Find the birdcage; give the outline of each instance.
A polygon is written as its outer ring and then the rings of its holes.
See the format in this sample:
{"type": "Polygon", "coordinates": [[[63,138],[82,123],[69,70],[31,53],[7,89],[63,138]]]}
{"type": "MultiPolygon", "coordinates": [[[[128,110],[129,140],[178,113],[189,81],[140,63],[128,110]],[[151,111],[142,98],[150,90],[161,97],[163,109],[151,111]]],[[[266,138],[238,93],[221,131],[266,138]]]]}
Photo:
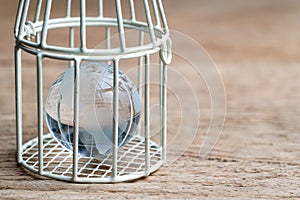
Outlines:
{"type": "MultiPolygon", "coordinates": [[[[16,40],[15,51],[16,101],[17,157],[17,162],[26,169],[39,175],[65,181],[80,182],[119,182],[132,180],[149,175],[163,165],[166,159],[167,103],[167,66],[171,60],[171,42],[163,5],[161,0],[63,0],[20,0],[19,2],[14,32],[16,40]],[[102,72],[109,73],[108,77],[111,88],[108,93],[112,115],[99,114],[107,118],[102,120],[111,122],[111,134],[106,141],[110,144],[101,156],[96,148],[104,148],[96,140],[104,139],[102,130],[102,137],[93,135],[94,140],[92,144],[86,146],[85,141],[92,141],[87,138],[82,138],[82,126],[81,108],[84,107],[81,101],[82,96],[88,94],[81,87],[90,73],[98,72],[92,79],[103,82],[102,72]],[[35,58],[36,78],[37,132],[35,138],[24,141],[23,112],[22,105],[24,101],[22,97],[24,79],[22,73],[26,64],[22,59],[23,55],[35,58]],[[65,61],[67,69],[60,78],[60,89],[53,87],[54,93],[49,94],[46,101],[54,97],[54,115],[62,118],[67,113],[70,120],[63,125],[61,118],[55,125],[59,134],[52,130],[48,133],[45,129],[46,124],[53,126],[45,114],[45,102],[43,84],[48,77],[43,74],[45,60],[65,61]],[[159,125],[159,142],[151,140],[150,113],[150,81],[151,56],[158,56],[157,64],[159,68],[159,103],[161,107],[159,125]],[[132,109],[135,100],[122,96],[124,92],[128,95],[128,83],[122,84],[128,79],[120,70],[122,63],[127,60],[136,60],[138,69],[137,78],[137,93],[130,90],[131,94],[139,94],[140,102],[141,126],[133,130],[134,116],[132,109]],[[130,107],[129,118],[131,133],[125,128],[125,135],[120,142],[120,123],[122,117],[121,108],[126,101],[130,107]],[[62,30],[68,30],[64,40],[68,42],[66,46],[61,43],[52,43],[52,33],[59,37],[62,30]],[[98,45],[99,41],[89,41],[89,34],[104,35],[104,45],[98,45]],[[71,95],[71,106],[67,109],[61,109],[63,103],[61,99],[71,95]],[[61,94],[63,83],[67,85],[70,94],[61,94]],[[130,44],[127,40],[128,34],[135,37],[136,41],[130,44]],[[68,136],[62,134],[63,127],[67,127],[68,136]],[[59,139],[67,140],[69,142],[63,142],[59,139]],[[116,44],[112,44],[113,37],[116,44]],[[86,153],[82,153],[83,148],[86,153]]],[[[92,87],[103,93],[102,83],[98,83],[92,87]]],[[[93,128],[93,134],[99,133],[93,128]]],[[[101,101],[97,106],[101,107],[101,101]]]]}

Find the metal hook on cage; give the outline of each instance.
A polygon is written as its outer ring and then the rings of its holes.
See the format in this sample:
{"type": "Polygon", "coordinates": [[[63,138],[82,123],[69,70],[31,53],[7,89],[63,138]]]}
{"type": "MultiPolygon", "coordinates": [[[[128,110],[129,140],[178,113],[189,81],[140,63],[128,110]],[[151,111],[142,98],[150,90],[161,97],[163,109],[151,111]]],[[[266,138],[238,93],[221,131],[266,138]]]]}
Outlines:
{"type": "Polygon", "coordinates": [[[167,38],[161,45],[160,56],[164,64],[169,65],[171,63],[172,57],[172,40],[169,38],[167,38]]]}
{"type": "Polygon", "coordinates": [[[34,22],[28,21],[25,23],[24,30],[25,28],[24,32],[26,33],[26,39],[30,40],[31,39],[35,37],[37,32],[33,23],[34,22]]]}

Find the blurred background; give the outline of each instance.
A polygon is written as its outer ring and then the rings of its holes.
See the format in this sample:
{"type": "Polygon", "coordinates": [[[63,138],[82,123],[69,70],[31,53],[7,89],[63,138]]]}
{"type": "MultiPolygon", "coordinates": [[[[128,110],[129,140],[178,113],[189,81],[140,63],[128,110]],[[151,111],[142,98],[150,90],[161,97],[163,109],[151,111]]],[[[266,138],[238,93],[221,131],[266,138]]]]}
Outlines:
{"type": "MultiPolygon", "coordinates": [[[[300,195],[299,189],[300,185],[299,175],[300,157],[300,108],[299,104],[300,96],[300,27],[300,0],[190,0],[163,0],[170,28],[188,35],[203,46],[217,65],[224,83],[227,99],[227,107],[226,120],[222,135],[216,146],[207,159],[198,161],[200,147],[208,125],[210,106],[205,96],[201,106],[203,113],[200,129],[194,142],[184,156],[177,161],[171,170],[159,172],[169,174],[168,181],[181,180],[189,176],[197,178],[193,186],[206,184],[211,185],[212,189],[203,189],[203,194],[214,196],[239,196],[238,192],[230,189],[222,192],[212,186],[225,183],[217,177],[228,177],[229,188],[234,188],[240,185],[256,186],[242,192],[247,198],[253,194],[265,196],[271,193],[275,196],[295,197],[300,195]],[[187,166],[191,166],[184,171],[175,170],[176,166],[187,166]],[[262,185],[256,184],[262,177],[266,178],[262,185]],[[278,189],[285,186],[285,193],[280,193],[278,189]],[[273,169],[274,180],[268,176],[273,169]],[[250,173],[261,173],[260,177],[250,173]],[[230,163],[224,165],[223,160],[230,163]],[[247,179],[238,179],[245,176],[247,179]],[[207,166],[202,168],[202,164],[207,166]]],[[[14,44],[13,27],[18,0],[4,0],[0,9],[0,82],[0,128],[1,142],[8,144],[4,153],[12,156],[15,150],[14,103],[14,63],[13,50],[14,44]]],[[[175,60],[172,65],[184,71],[184,67],[178,65],[175,60]]],[[[191,82],[200,81],[191,75],[191,82]]],[[[188,53],[190,47],[182,45],[188,53]]],[[[172,125],[168,128],[172,130],[172,125]]],[[[178,187],[174,185],[174,190],[178,187]]],[[[203,96],[208,95],[204,92],[203,96]]]]}

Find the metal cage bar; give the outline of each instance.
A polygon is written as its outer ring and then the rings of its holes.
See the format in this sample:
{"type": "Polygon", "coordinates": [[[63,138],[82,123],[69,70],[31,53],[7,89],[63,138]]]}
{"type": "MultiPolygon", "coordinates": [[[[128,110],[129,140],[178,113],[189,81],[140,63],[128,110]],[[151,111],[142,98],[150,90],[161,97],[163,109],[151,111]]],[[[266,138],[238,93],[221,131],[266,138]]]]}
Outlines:
{"type": "MultiPolygon", "coordinates": [[[[74,33],[74,27],[70,27],[69,30],[69,46],[70,48],[74,48],[74,42],[75,38],[74,33]]],[[[72,0],[67,0],[66,5],[66,18],[70,18],[71,16],[71,7],[72,9],[71,4],[72,0]]],[[[72,61],[69,62],[69,67],[72,67],[72,61]]]]}
{"type": "Polygon", "coordinates": [[[152,1],[153,13],[154,11],[155,22],[156,26],[161,26],[160,22],[159,13],[158,9],[157,0],[152,0],[151,3],[152,1]]]}
{"type": "Polygon", "coordinates": [[[22,16],[23,8],[25,2],[24,0],[20,0],[18,7],[16,18],[14,28],[14,33],[16,38],[19,33],[19,28],[22,17],[20,16],[22,16]]]}
{"type": "Polygon", "coordinates": [[[80,48],[82,53],[86,52],[87,47],[86,42],[86,0],[81,0],[80,3],[80,44],[81,44],[80,48]]]}
{"type": "Polygon", "coordinates": [[[104,6],[103,1],[104,0],[99,0],[98,5],[98,10],[100,19],[101,18],[104,16],[103,9],[103,4],[104,6]]]}
{"type": "Polygon", "coordinates": [[[111,49],[111,29],[108,25],[106,28],[106,49],[111,49]]]}
{"type": "Polygon", "coordinates": [[[116,11],[117,17],[118,31],[120,42],[120,48],[122,52],[124,52],[126,48],[125,34],[124,29],[123,17],[122,13],[121,4],[121,0],[117,0],[115,1],[116,3],[116,11]]]}
{"type": "Polygon", "coordinates": [[[42,53],[39,53],[36,58],[37,58],[37,100],[38,120],[38,135],[39,141],[38,139],[39,153],[39,174],[42,175],[43,173],[44,163],[43,150],[44,152],[43,145],[43,134],[44,136],[43,129],[43,85],[43,81],[42,60],[43,58],[42,53]]]}
{"type": "Polygon", "coordinates": [[[36,7],[36,11],[35,15],[34,22],[38,22],[40,17],[41,10],[42,6],[42,0],[38,0],[37,6],[36,7]]]}
{"type": "Polygon", "coordinates": [[[114,67],[113,74],[114,78],[113,83],[113,92],[114,90],[113,97],[113,144],[112,142],[113,148],[113,154],[112,173],[112,178],[113,180],[116,179],[118,171],[117,169],[118,167],[118,161],[117,163],[118,157],[118,131],[119,111],[119,60],[115,60],[114,63],[114,67]]]}
{"type": "Polygon", "coordinates": [[[71,4],[72,0],[67,0],[66,5],[66,16],[67,18],[71,17],[71,4]]]}
{"type": "Polygon", "coordinates": [[[131,19],[132,21],[136,21],[135,9],[134,0],[129,0],[129,4],[130,10],[131,19]]]}
{"type": "Polygon", "coordinates": [[[146,15],[146,17],[147,21],[150,34],[151,41],[154,46],[156,43],[156,39],[155,39],[156,37],[155,36],[154,29],[151,16],[150,9],[149,5],[148,0],[144,0],[143,3],[144,1],[144,7],[146,15]]]}
{"type": "Polygon", "coordinates": [[[16,125],[17,139],[16,144],[17,142],[17,161],[19,164],[21,163],[23,159],[22,154],[22,144],[23,140],[22,133],[23,132],[22,127],[22,101],[22,73],[21,54],[21,49],[20,49],[17,44],[15,47],[15,88],[16,108],[16,125]]]}
{"type": "Polygon", "coordinates": [[[50,17],[52,2],[52,0],[47,0],[46,2],[44,18],[43,19],[43,24],[41,34],[41,46],[45,48],[47,45],[47,39],[48,29],[48,25],[50,17]]]}
{"type": "Polygon", "coordinates": [[[145,57],[145,88],[144,92],[145,100],[144,105],[145,103],[144,109],[144,113],[145,117],[144,121],[145,131],[145,174],[148,175],[150,170],[150,145],[150,121],[150,56],[148,53],[145,57]]]}
{"type": "Polygon", "coordinates": [[[74,126],[73,147],[73,180],[76,181],[78,177],[78,147],[79,127],[79,105],[80,85],[80,64],[81,60],[79,59],[75,59],[74,78],[74,101],[73,103],[74,107],[73,111],[74,113],[74,117],[73,122],[74,120],[73,128],[74,126]]]}
{"type": "MultiPolygon", "coordinates": [[[[25,0],[25,2],[21,1],[21,2],[23,5],[24,6],[19,5],[21,6],[19,7],[22,14],[20,16],[21,16],[19,20],[17,21],[21,21],[18,23],[19,27],[17,34],[18,36],[18,40],[22,40],[21,39],[22,34],[21,34],[25,27],[25,24],[26,20],[29,7],[30,0],[29,2],[29,0],[25,0]]],[[[19,14],[17,18],[17,19],[19,18],[19,14]]]]}
{"type": "Polygon", "coordinates": [[[167,146],[167,103],[167,68],[166,64],[162,61],[160,61],[160,105],[162,110],[161,111],[161,138],[162,154],[162,158],[164,162],[166,162],[167,154],[167,150],[166,152],[167,146]]]}
{"type": "MultiPolygon", "coordinates": [[[[138,93],[139,93],[141,98],[142,98],[142,94],[143,80],[143,70],[144,62],[143,64],[144,57],[142,56],[141,55],[138,59],[138,78],[137,82],[138,88],[137,87],[138,93]]],[[[140,31],[139,38],[139,45],[143,45],[144,43],[144,32],[142,31],[140,31]]],[[[137,131],[138,135],[141,135],[141,127],[138,127],[137,131]]]]}
{"type": "Polygon", "coordinates": [[[161,0],[158,0],[158,6],[161,18],[163,25],[163,27],[167,35],[169,34],[169,30],[166,17],[162,2],[161,0]]]}

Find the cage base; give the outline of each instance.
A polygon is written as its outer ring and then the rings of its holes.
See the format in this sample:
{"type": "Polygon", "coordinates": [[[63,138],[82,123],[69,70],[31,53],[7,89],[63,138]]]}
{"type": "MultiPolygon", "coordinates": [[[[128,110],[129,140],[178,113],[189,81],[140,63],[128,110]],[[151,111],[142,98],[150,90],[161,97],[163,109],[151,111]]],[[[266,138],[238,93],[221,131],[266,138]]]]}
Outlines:
{"type": "Polygon", "coordinates": [[[35,138],[25,143],[22,150],[22,157],[20,165],[32,172],[39,175],[65,181],[88,183],[108,183],[130,181],[147,176],[155,171],[163,165],[162,154],[162,148],[152,141],[150,143],[150,167],[149,171],[145,171],[145,139],[141,137],[136,136],[127,144],[123,147],[119,149],[118,158],[117,176],[112,178],[112,164],[113,160],[111,155],[103,158],[98,158],[78,157],[78,170],[77,177],[74,178],[73,173],[73,152],[67,149],[60,144],[49,134],[46,134],[43,139],[43,168],[40,170],[38,146],[38,138],[35,138]]]}

